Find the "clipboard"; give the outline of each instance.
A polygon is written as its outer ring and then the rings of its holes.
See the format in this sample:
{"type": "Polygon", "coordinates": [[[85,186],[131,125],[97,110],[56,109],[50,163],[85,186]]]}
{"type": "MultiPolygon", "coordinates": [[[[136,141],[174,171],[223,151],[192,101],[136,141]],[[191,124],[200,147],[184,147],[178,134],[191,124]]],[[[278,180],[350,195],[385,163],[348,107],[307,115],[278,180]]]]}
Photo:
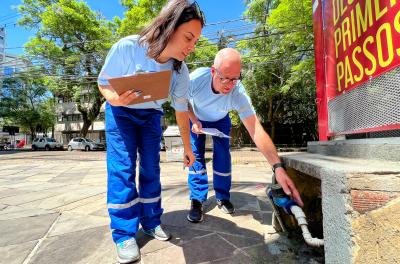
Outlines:
{"type": "Polygon", "coordinates": [[[171,78],[171,70],[164,70],[166,71],[154,72],[142,72],[134,75],[121,77],[111,78],[107,79],[112,87],[119,95],[129,90],[138,90],[142,91],[141,96],[133,100],[132,100],[131,104],[136,104],[168,98],[171,78]]]}

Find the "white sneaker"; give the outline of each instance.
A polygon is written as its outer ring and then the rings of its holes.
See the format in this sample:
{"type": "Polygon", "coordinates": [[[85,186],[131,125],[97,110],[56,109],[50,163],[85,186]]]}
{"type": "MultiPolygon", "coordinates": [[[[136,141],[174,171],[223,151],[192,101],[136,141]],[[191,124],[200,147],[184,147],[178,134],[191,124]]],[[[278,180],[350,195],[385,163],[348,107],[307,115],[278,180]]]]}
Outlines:
{"type": "Polygon", "coordinates": [[[124,241],[116,244],[117,254],[119,263],[130,263],[135,261],[139,259],[140,257],[140,253],[139,248],[134,237],[129,239],[124,241]]]}
{"type": "Polygon", "coordinates": [[[150,236],[153,237],[158,240],[165,241],[169,240],[171,238],[171,234],[165,230],[163,229],[161,225],[158,225],[158,226],[154,228],[149,230],[144,230],[143,228],[143,231],[145,234],[150,236]]]}

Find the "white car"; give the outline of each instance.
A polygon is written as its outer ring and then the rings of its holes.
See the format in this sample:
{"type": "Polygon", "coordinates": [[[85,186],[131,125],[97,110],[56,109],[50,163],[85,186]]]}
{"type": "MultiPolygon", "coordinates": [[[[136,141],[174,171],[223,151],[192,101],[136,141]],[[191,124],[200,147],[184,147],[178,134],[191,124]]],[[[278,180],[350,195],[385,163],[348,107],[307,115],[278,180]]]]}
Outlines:
{"type": "Polygon", "coordinates": [[[44,149],[47,150],[55,150],[55,149],[59,150],[63,150],[63,145],[55,140],[56,139],[45,137],[47,138],[37,138],[33,140],[32,145],[32,150],[44,149]]]}
{"type": "Polygon", "coordinates": [[[96,150],[105,150],[105,145],[101,143],[97,143],[92,140],[87,138],[77,137],[72,139],[71,139],[69,143],[68,144],[68,149],[69,151],[76,150],[83,150],[87,151],[96,150]]]}

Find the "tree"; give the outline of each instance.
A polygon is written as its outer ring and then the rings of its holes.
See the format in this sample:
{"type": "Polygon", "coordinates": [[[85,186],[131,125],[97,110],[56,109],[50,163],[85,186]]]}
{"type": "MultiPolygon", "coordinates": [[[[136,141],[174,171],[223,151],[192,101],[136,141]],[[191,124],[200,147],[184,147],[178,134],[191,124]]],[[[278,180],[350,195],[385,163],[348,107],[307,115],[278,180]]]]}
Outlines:
{"type": "Polygon", "coordinates": [[[120,36],[125,36],[134,34],[138,34],[142,29],[145,26],[154,18],[156,17],[164,5],[166,4],[167,0],[122,0],[121,4],[127,8],[127,10],[124,15],[124,19],[119,23],[120,25],[117,32],[120,36]]]}
{"type": "Polygon", "coordinates": [[[5,78],[3,82],[2,93],[0,97],[0,116],[10,121],[14,124],[19,125],[24,130],[29,130],[33,138],[36,136],[36,132],[47,132],[47,129],[53,127],[55,122],[54,110],[50,108],[48,101],[52,96],[47,89],[45,77],[41,73],[40,69],[33,68],[25,72],[18,73],[17,75],[5,78]]]}
{"type": "Polygon", "coordinates": [[[316,123],[316,113],[314,104],[315,94],[315,86],[313,54],[312,10],[311,1],[305,0],[295,1],[283,0],[279,1],[269,0],[247,0],[248,8],[245,15],[249,20],[257,23],[254,35],[250,41],[240,41],[239,48],[246,54],[245,67],[245,78],[244,82],[258,114],[264,122],[268,122],[271,128],[270,135],[274,139],[276,123],[285,124],[302,123],[306,125],[316,123]]]}
{"type": "Polygon", "coordinates": [[[86,136],[89,128],[100,112],[100,108],[104,100],[98,89],[96,80],[104,60],[106,53],[114,41],[113,33],[116,29],[116,25],[106,20],[97,13],[92,11],[85,2],[74,0],[24,0],[22,5],[18,6],[22,17],[18,24],[37,31],[36,36],[25,45],[27,51],[30,56],[41,63],[46,74],[53,79],[51,89],[55,96],[74,99],[78,110],[82,115],[83,120],[82,135],[86,136]]]}
{"type": "Polygon", "coordinates": [[[217,44],[210,42],[207,38],[201,37],[200,38],[195,48],[195,51],[189,55],[185,61],[189,69],[189,71],[192,71],[200,67],[209,67],[213,64],[214,58],[217,52],[218,52],[218,48],[217,44]]]}

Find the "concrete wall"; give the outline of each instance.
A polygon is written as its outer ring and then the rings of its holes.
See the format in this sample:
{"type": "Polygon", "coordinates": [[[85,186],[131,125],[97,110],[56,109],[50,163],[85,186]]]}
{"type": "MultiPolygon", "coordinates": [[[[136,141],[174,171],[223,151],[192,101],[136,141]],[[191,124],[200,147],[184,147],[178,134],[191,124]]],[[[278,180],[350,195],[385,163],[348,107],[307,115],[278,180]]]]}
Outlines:
{"type": "MultiPolygon", "coordinates": [[[[290,177],[299,185],[301,194],[305,197],[309,196],[306,185],[310,184],[311,194],[315,188],[315,184],[308,180],[302,185],[298,180],[305,177],[320,179],[322,198],[323,229],[325,257],[325,263],[400,263],[400,162],[354,159],[306,153],[292,153],[282,157],[287,166],[290,177]]],[[[313,216],[312,211],[305,214],[313,216]]]]}
{"type": "Polygon", "coordinates": [[[308,153],[315,153],[324,155],[328,155],[352,158],[390,161],[400,161],[400,137],[395,137],[391,138],[379,138],[363,139],[343,140],[339,140],[319,142],[308,142],[307,149],[308,153]]]}

